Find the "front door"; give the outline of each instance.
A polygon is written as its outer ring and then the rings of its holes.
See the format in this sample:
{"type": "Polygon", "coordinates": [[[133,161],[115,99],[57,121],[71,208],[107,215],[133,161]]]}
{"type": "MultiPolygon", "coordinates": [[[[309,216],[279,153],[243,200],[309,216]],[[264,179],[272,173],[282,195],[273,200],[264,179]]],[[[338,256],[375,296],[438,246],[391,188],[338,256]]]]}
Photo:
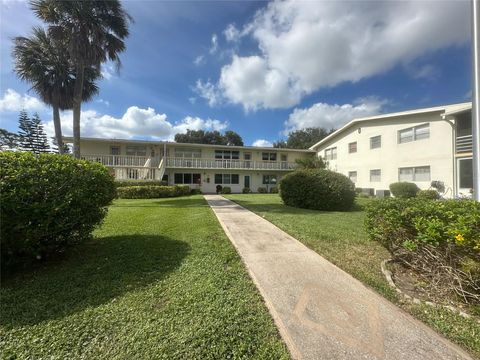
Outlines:
{"type": "Polygon", "coordinates": [[[251,176],[247,175],[245,176],[244,177],[244,187],[246,188],[250,188],[250,177],[251,176]]]}

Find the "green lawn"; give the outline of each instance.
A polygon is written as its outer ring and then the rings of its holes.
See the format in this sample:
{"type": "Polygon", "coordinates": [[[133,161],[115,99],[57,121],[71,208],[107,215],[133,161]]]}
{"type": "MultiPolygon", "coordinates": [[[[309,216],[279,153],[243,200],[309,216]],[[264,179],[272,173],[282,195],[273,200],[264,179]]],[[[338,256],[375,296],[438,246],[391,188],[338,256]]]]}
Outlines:
{"type": "Polygon", "coordinates": [[[389,258],[389,253],[379,244],[369,240],[364,230],[364,213],[362,209],[370,200],[361,198],[357,199],[355,210],[348,212],[325,212],[293,208],[283,205],[280,198],[277,194],[239,194],[226,197],[255,212],[296,238],[312,249],[398,305],[480,358],[480,324],[472,319],[468,320],[445,309],[435,309],[429,306],[404,303],[388,285],[380,269],[380,264],[382,260],[389,258]]]}
{"type": "Polygon", "coordinates": [[[3,280],[1,294],[0,358],[35,359],[221,359],[233,358],[284,359],[289,358],[286,347],[280,338],[269,314],[233,247],[223,232],[211,210],[200,196],[157,200],[121,200],[114,203],[104,224],[96,233],[93,240],[71,251],[61,260],[44,264],[34,272],[18,274],[11,278],[3,280]]]}

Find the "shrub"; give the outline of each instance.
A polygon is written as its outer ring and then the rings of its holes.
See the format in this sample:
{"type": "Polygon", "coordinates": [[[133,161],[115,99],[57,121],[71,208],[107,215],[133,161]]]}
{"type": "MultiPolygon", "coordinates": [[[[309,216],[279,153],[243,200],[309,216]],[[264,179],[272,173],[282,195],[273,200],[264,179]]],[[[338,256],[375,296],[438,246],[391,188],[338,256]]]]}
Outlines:
{"type": "Polygon", "coordinates": [[[34,155],[26,152],[0,152],[0,171],[1,255],[2,267],[6,269],[18,265],[27,265],[36,259],[42,259],[64,251],[67,248],[88,239],[96,226],[100,224],[107,212],[107,207],[115,196],[114,179],[103,165],[92,162],[79,160],[67,155],[62,156],[51,154],[34,155]]]}
{"type": "Polygon", "coordinates": [[[221,191],[222,194],[231,194],[231,187],[225,186],[224,186],[221,191]]]}
{"type": "Polygon", "coordinates": [[[190,194],[190,190],[189,186],[183,185],[178,185],[176,186],[139,186],[121,187],[117,189],[117,197],[124,199],[145,199],[158,198],[175,197],[190,194]]]}
{"type": "Polygon", "coordinates": [[[284,203],[289,206],[311,209],[322,210],[347,210],[352,207],[355,197],[355,190],[354,185],[346,176],[329,170],[317,169],[307,169],[305,170],[298,170],[284,176],[280,182],[280,186],[281,190],[280,195],[284,203]]]}
{"type": "Polygon", "coordinates": [[[133,180],[129,180],[127,181],[115,181],[115,185],[117,188],[121,187],[142,186],[168,186],[168,185],[167,181],[145,181],[133,180]]]}
{"type": "Polygon", "coordinates": [[[202,194],[202,191],[199,189],[191,189],[190,192],[191,195],[197,195],[202,194]]]}
{"type": "Polygon", "coordinates": [[[365,225],[370,238],[383,244],[390,252],[394,260],[403,262],[431,280],[435,287],[445,285],[448,290],[460,294],[466,299],[480,302],[480,203],[469,200],[456,200],[432,201],[415,198],[409,199],[388,199],[378,200],[367,206],[365,225]]]}
{"type": "Polygon", "coordinates": [[[277,186],[272,186],[270,189],[270,193],[279,193],[279,190],[277,186]]]}
{"type": "Polygon", "coordinates": [[[257,192],[262,194],[266,194],[267,192],[267,188],[265,187],[258,187],[257,192]]]}
{"type": "Polygon", "coordinates": [[[252,193],[251,189],[246,187],[245,186],[242,190],[243,195],[244,194],[248,194],[252,193]]]}
{"type": "Polygon", "coordinates": [[[430,189],[428,190],[422,190],[418,191],[417,196],[418,198],[423,199],[437,200],[440,199],[440,195],[437,190],[430,189]]]}
{"type": "Polygon", "coordinates": [[[416,184],[408,182],[398,182],[394,183],[392,183],[389,187],[392,194],[393,195],[398,198],[411,198],[416,196],[419,190],[418,186],[416,184]]]}

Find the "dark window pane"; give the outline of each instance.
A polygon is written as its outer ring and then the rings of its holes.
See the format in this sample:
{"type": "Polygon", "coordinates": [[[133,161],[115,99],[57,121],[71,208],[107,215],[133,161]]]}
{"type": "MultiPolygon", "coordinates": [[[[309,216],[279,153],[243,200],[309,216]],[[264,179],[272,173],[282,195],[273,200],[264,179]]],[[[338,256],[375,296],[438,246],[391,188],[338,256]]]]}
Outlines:
{"type": "Polygon", "coordinates": [[[272,161],[276,161],[277,157],[277,154],[275,153],[270,153],[270,160],[272,161]]]}
{"type": "Polygon", "coordinates": [[[193,174],[193,183],[196,184],[200,184],[201,182],[201,174],[193,174]]]}
{"type": "Polygon", "coordinates": [[[192,174],[186,174],[188,173],[184,174],[184,184],[191,184],[192,182],[192,174]]]}
{"type": "Polygon", "coordinates": [[[232,151],[232,159],[239,159],[239,151],[232,151]]]}
{"type": "Polygon", "coordinates": [[[234,184],[239,184],[239,175],[237,174],[232,174],[231,177],[231,183],[234,184]]]}
{"type": "Polygon", "coordinates": [[[182,184],[183,182],[183,174],[181,173],[175,173],[174,176],[174,183],[177,184],[182,184]]]}
{"type": "Polygon", "coordinates": [[[219,150],[215,150],[215,159],[222,159],[223,155],[223,151],[219,150]]]}
{"type": "Polygon", "coordinates": [[[262,153],[262,160],[264,161],[268,161],[269,159],[269,153],[262,153]]]}
{"type": "Polygon", "coordinates": [[[231,175],[229,174],[223,174],[223,183],[226,184],[231,184],[231,175]]]}
{"type": "Polygon", "coordinates": [[[466,159],[462,160],[459,160],[459,188],[464,189],[469,189],[473,188],[473,163],[472,159],[466,159]]]}
{"type": "Polygon", "coordinates": [[[269,176],[267,175],[263,175],[263,179],[262,183],[265,184],[269,184],[269,176]]]}
{"type": "Polygon", "coordinates": [[[222,174],[215,174],[215,184],[222,184],[222,174]]]}

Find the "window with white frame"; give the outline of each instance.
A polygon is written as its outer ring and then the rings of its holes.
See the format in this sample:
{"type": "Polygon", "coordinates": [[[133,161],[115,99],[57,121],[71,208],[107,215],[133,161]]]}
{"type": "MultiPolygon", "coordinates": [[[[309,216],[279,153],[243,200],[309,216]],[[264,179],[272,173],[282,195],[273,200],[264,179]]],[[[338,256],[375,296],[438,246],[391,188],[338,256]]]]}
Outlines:
{"type": "Polygon", "coordinates": [[[276,161],[277,159],[277,153],[262,152],[262,160],[265,161],[276,161]]]}
{"type": "Polygon", "coordinates": [[[131,156],[146,156],[146,152],[147,152],[146,146],[138,145],[127,145],[126,148],[126,155],[131,156]]]}
{"type": "Polygon", "coordinates": [[[215,174],[214,178],[215,182],[215,184],[227,184],[225,185],[234,184],[239,184],[239,174],[215,174]]]}
{"type": "Polygon", "coordinates": [[[262,183],[266,185],[270,185],[269,184],[273,185],[277,184],[277,176],[275,175],[263,175],[262,183]]]}
{"type": "Polygon", "coordinates": [[[380,182],[381,180],[381,169],[372,169],[374,170],[370,170],[370,182],[380,182]]]}
{"type": "Polygon", "coordinates": [[[357,181],[357,171],[350,171],[349,173],[348,171],[348,176],[350,180],[354,183],[358,182],[357,181]]]}
{"type": "Polygon", "coordinates": [[[240,153],[239,151],[221,150],[215,150],[215,159],[220,159],[231,160],[229,159],[238,160],[240,155],[240,153]]]}
{"type": "Polygon", "coordinates": [[[357,142],[352,142],[348,144],[348,152],[351,153],[356,153],[357,151],[357,142]]]}
{"type": "Polygon", "coordinates": [[[195,148],[176,148],[175,151],[175,157],[186,158],[201,158],[201,149],[195,148]]]}
{"type": "Polygon", "coordinates": [[[430,181],[430,166],[421,166],[417,167],[405,167],[399,168],[398,173],[398,177],[399,181],[430,181]]]}
{"type": "Polygon", "coordinates": [[[177,184],[200,184],[201,182],[201,174],[197,173],[175,173],[174,176],[174,183],[177,184]]]}
{"type": "Polygon", "coordinates": [[[398,131],[398,143],[405,143],[420,140],[429,138],[430,134],[430,128],[429,124],[424,124],[422,125],[421,125],[404,129],[398,131]]]}
{"type": "Polygon", "coordinates": [[[337,147],[333,147],[331,148],[325,149],[324,154],[324,158],[327,160],[332,160],[337,159],[337,147]]]}
{"type": "Polygon", "coordinates": [[[382,148],[381,147],[381,135],[377,135],[379,136],[370,137],[370,149],[382,148]]]}

